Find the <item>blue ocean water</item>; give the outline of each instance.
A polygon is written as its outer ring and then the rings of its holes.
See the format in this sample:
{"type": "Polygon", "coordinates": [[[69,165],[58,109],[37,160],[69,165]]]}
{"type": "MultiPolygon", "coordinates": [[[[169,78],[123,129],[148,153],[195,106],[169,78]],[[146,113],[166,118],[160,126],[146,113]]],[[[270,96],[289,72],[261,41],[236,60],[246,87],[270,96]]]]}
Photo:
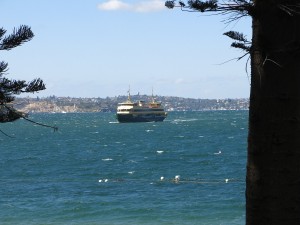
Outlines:
{"type": "Polygon", "coordinates": [[[211,112],[170,112],[167,119],[160,123],[133,123],[123,124],[117,123],[113,113],[59,114],[32,114],[31,119],[59,127],[59,132],[54,132],[50,129],[34,125],[24,120],[8,124],[1,124],[1,130],[15,138],[8,138],[0,133],[0,224],[90,224],[113,225],[142,224],[177,225],[224,225],[245,224],[245,185],[247,122],[248,111],[213,111],[211,112]],[[180,175],[180,180],[175,182],[174,177],[180,175]]]}

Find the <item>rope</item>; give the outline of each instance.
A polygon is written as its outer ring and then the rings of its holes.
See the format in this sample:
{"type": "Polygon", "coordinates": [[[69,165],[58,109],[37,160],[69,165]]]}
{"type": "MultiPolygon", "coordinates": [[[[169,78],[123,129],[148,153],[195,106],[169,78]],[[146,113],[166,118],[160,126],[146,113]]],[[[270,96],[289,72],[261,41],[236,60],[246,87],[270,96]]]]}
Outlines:
{"type": "Polygon", "coordinates": [[[92,179],[73,179],[75,178],[70,179],[66,178],[56,179],[38,179],[29,178],[25,179],[0,179],[0,181],[5,182],[31,182],[29,183],[36,182],[51,182],[60,183],[71,182],[69,183],[76,182],[85,182],[112,183],[135,183],[166,184],[170,183],[173,184],[217,184],[238,183],[244,183],[246,182],[238,179],[229,179],[209,180],[195,179],[191,180],[185,179],[187,180],[183,180],[167,179],[161,180],[139,179],[128,179],[120,178],[108,179],[110,178],[96,180],[92,179]]]}

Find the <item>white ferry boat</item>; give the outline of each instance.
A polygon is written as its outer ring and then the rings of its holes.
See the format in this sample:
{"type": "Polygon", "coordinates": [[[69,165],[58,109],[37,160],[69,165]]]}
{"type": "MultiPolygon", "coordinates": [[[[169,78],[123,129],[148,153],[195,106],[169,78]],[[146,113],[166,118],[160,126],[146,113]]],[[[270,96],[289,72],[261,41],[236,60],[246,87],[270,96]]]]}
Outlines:
{"type": "Polygon", "coordinates": [[[164,108],[161,103],[162,102],[155,102],[152,94],[152,101],[148,103],[144,101],[133,102],[131,101],[130,92],[128,92],[128,97],[127,101],[118,104],[116,118],[117,116],[117,120],[121,123],[130,122],[160,122],[164,120],[167,116],[167,112],[165,112],[164,108]]]}

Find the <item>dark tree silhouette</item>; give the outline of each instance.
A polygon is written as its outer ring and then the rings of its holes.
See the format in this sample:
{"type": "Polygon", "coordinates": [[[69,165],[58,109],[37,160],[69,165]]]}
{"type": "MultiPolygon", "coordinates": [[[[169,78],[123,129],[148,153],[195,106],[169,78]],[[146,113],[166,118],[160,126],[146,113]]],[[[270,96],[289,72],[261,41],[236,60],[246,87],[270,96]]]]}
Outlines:
{"type": "Polygon", "coordinates": [[[206,1],[190,0],[186,4],[180,0],[178,4],[174,1],[166,1],[166,7],[171,8],[178,7],[185,11],[196,11],[217,14],[228,15],[228,22],[234,21],[246,16],[252,16],[252,42],[247,41],[241,33],[231,31],[224,34],[235,40],[231,47],[245,49],[245,55],[250,54],[251,64],[251,85],[249,119],[248,150],[246,185],[246,225],[264,225],[268,224],[277,225],[293,225],[300,224],[300,4],[299,0],[230,0],[219,2],[215,0],[206,1]]]}
{"type": "MultiPolygon", "coordinates": [[[[45,89],[45,86],[43,82],[40,78],[35,79],[29,82],[22,80],[16,80],[10,79],[6,77],[8,69],[8,65],[5,61],[0,61],[0,123],[11,122],[16,120],[20,118],[25,118],[30,121],[36,123],[36,122],[30,120],[25,117],[24,113],[20,112],[16,110],[12,107],[12,103],[14,100],[16,95],[23,93],[34,93],[45,89]]],[[[6,35],[6,30],[0,27],[0,50],[4,50],[8,51],[29,41],[35,36],[29,27],[25,25],[21,25],[18,29],[15,28],[11,34],[6,35]]],[[[40,124],[40,125],[47,126],[47,125],[40,124]]]]}

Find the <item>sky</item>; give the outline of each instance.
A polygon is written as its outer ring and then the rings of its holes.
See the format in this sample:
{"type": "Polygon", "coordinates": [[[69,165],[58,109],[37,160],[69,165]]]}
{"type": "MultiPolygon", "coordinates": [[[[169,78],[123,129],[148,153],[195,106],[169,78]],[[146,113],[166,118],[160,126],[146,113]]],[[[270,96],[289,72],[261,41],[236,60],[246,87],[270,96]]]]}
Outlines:
{"type": "Polygon", "coordinates": [[[250,87],[249,75],[250,69],[246,70],[247,57],[239,61],[231,60],[245,54],[239,50],[230,47],[232,40],[222,34],[230,30],[242,31],[251,41],[251,22],[250,18],[227,24],[223,21],[228,17],[216,16],[210,16],[198,13],[183,12],[178,9],[167,9],[164,5],[165,0],[31,0],[0,0],[1,13],[0,18],[0,26],[7,30],[7,34],[11,33],[14,28],[23,24],[30,26],[35,35],[31,41],[9,51],[0,51],[0,60],[9,63],[9,68],[7,77],[29,81],[40,77],[45,83],[47,89],[31,96],[45,97],[54,95],[60,97],[112,97],[120,95],[126,95],[129,88],[132,95],[137,93],[151,95],[153,89],[155,95],[210,99],[239,98],[249,97],[250,87]]]}

